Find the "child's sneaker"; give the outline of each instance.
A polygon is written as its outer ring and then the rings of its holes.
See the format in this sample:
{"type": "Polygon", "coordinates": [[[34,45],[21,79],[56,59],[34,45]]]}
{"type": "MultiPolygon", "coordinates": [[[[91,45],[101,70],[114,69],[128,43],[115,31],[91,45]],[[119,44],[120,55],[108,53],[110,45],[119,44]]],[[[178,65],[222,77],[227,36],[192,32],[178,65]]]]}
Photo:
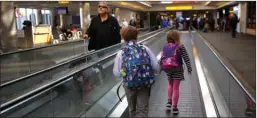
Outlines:
{"type": "Polygon", "coordinates": [[[166,105],[166,107],[171,108],[172,103],[171,102],[169,99],[166,105]]]}
{"type": "Polygon", "coordinates": [[[179,111],[178,108],[173,108],[173,115],[178,115],[179,111]]]}

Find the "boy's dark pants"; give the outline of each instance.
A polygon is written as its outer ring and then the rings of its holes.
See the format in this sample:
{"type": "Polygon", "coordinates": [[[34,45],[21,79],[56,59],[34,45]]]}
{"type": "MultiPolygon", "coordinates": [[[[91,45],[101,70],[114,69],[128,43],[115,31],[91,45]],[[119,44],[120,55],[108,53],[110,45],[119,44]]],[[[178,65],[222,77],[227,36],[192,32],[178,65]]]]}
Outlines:
{"type": "Polygon", "coordinates": [[[143,88],[137,89],[132,89],[128,88],[125,86],[124,85],[125,93],[127,98],[129,110],[130,117],[148,117],[148,110],[149,104],[150,92],[151,88],[141,87],[143,88]]]}

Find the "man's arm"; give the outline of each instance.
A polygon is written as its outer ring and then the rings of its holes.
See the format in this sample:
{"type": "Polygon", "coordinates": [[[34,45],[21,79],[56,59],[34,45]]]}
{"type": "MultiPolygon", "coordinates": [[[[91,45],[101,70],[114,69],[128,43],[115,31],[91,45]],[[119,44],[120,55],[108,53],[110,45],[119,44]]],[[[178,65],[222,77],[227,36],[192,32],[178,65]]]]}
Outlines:
{"type": "Polygon", "coordinates": [[[86,33],[85,33],[84,37],[87,38],[91,37],[92,35],[92,29],[93,19],[92,19],[86,33]]]}

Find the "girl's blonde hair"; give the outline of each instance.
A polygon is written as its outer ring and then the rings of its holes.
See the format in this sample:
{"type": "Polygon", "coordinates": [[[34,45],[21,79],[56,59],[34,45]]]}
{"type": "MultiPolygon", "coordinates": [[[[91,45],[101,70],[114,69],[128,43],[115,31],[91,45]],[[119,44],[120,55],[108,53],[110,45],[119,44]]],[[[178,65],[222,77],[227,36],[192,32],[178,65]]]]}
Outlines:
{"type": "Polygon", "coordinates": [[[172,31],[168,31],[167,34],[167,42],[170,43],[177,43],[180,47],[181,45],[180,39],[180,35],[179,31],[175,30],[170,30],[172,31]]]}

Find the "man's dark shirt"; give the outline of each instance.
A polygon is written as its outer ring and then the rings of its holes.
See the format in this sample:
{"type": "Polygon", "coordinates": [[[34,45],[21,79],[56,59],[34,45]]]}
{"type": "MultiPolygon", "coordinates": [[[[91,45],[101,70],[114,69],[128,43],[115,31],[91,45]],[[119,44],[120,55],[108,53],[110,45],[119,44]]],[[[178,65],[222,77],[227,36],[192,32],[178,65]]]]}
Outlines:
{"type": "Polygon", "coordinates": [[[237,24],[239,21],[237,16],[235,14],[230,20],[230,24],[232,29],[236,29],[237,25],[237,24]]]}
{"type": "Polygon", "coordinates": [[[108,19],[102,22],[100,17],[98,14],[98,16],[92,19],[91,22],[91,23],[87,31],[88,36],[90,37],[88,48],[88,50],[97,50],[111,46],[121,42],[120,29],[120,27],[116,18],[110,15],[108,15],[108,19]]]}

